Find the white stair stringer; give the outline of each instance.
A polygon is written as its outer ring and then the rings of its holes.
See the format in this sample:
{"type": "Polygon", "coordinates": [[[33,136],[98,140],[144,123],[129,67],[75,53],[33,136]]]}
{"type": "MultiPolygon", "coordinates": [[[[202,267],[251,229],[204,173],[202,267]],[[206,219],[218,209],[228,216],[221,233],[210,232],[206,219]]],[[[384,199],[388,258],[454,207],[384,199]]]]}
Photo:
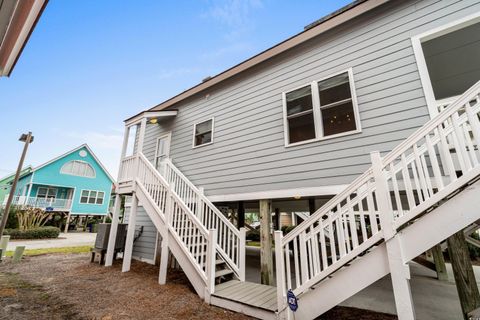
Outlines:
{"type": "MultiPolygon", "coordinates": [[[[216,236],[216,230],[207,230],[177,195],[170,189],[168,184],[143,154],[138,154],[137,171],[137,176],[134,180],[133,189],[134,194],[137,198],[162,237],[162,242],[165,240],[169,249],[184,272],[199,296],[207,300],[213,291],[215,278],[216,236]]],[[[161,261],[165,267],[168,261],[161,261]]]]}
{"type": "Polygon", "coordinates": [[[206,285],[204,280],[199,274],[198,270],[193,265],[190,259],[176,239],[167,229],[167,227],[164,221],[161,217],[163,214],[154,203],[154,201],[141,184],[137,184],[136,195],[138,197],[139,201],[144,208],[147,214],[152,221],[159,232],[162,238],[167,240],[169,249],[173,255],[192,285],[199,296],[203,299],[205,298],[205,293],[206,285]]]}
{"type": "MultiPolygon", "coordinates": [[[[299,297],[299,307],[294,316],[299,319],[313,319],[329,310],[390,273],[385,242],[369,250],[365,255],[357,257],[346,266],[336,271],[328,278],[313,286],[299,297]]],[[[399,231],[397,235],[401,240],[404,257],[404,263],[406,263],[432,247],[480,218],[480,196],[480,182],[479,180],[443,204],[419,218],[412,224],[399,231]]]]}

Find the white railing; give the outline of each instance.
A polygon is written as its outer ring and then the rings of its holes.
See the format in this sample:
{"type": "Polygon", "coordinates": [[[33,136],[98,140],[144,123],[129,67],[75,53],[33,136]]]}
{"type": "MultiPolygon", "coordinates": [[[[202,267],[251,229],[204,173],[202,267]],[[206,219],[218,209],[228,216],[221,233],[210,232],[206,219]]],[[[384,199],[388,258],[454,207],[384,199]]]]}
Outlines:
{"type": "Polygon", "coordinates": [[[136,162],[137,156],[137,155],[132,155],[122,159],[120,166],[119,176],[118,181],[120,183],[132,182],[135,177],[136,162]]]}
{"type": "Polygon", "coordinates": [[[193,213],[177,194],[171,190],[168,183],[159,173],[141,152],[138,156],[138,167],[136,171],[136,182],[147,194],[152,202],[156,204],[160,212],[162,219],[167,225],[172,234],[176,239],[185,253],[189,258],[195,268],[212,293],[215,274],[215,263],[211,263],[210,257],[215,255],[215,242],[216,231],[207,229],[193,213]]]}
{"type": "Polygon", "coordinates": [[[442,99],[436,101],[437,107],[437,109],[439,113],[443,111],[445,109],[452,103],[456,101],[460,96],[454,96],[450,97],[442,99]]]}
{"type": "Polygon", "coordinates": [[[354,181],[343,191],[318,210],[285,237],[278,231],[275,235],[276,245],[277,283],[279,310],[286,308],[286,291],[291,288],[297,296],[302,294],[307,290],[383,239],[390,238],[396,229],[413,219],[480,174],[480,156],[477,146],[480,139],[480,81],[453,102],[436,117],[428,122],[383,158],[377,153],[372,153],[372,167],[354,181]]]}
{"type": "Polygon", "coordinates": [[[241,281],[245,281],[245,228],[238,230],[218,208],[210,202],[203,192],[190,182],[176,166],[168,158],[164,162],[164,175],[166,180],[170,185],[172,189],[183,201],[207,229],[217,229],[217,249],[220,255],[234,272],[241,281]]]}
{"type": "MultiPolygon", "coordinates": [[[[49,208],[56,210],[66,210],[71,209],[72,199],[50,198],[28,197],[26,196],[14,196],[12,203],[13,205],[26,206],[44,209],[49,208]]],[[[3,206],[5,206],[8,199],[8,197],[6,197],[3,202],[3,206]]]]}

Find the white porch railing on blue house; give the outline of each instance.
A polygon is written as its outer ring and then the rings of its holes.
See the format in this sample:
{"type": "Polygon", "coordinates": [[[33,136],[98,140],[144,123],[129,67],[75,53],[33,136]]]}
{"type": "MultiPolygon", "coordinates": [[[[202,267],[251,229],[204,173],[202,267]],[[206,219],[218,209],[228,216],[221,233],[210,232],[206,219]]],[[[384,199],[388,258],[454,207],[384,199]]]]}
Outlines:
{"type": "MultiPolygon", "coordinates": [[[[18,196],[14,196],[12,203],[13,205],[26,206],[38,208],[43,209],[51,209],[57,211],[70,210],[72,203],[72,199],[52,198],[44,198],[34,197],[20,196],[16,195],[18,196]]],[[[8,198],[5,198],[3,204],[5,207],[8,198]]]]}

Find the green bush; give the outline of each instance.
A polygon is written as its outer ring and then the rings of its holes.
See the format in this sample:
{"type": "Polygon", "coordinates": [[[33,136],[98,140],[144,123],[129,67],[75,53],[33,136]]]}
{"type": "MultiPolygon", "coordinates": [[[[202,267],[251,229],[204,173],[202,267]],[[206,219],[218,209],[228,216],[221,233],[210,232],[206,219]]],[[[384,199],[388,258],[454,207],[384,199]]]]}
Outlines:
{"type": "Polygon", "coordinates": [[[250,231],[246,232],[246,240],[255,241],[260,241],[260,234],[259,230],[248,230],[250,231]]]}
{"type": "MultiPolygon", "coordinates": [[[[17,215],[17,211],[21,209],[18,206],[12,205],[10,208],[8,220],[7,221],[6,228],[14,229],[19,227],[17,215]]],[[[4,208],[0,209],[0,218],[3,214],[3,212],[4,208]]]]}
{"type": "Polygon", "coordinates": [[[27,230],[11,229],[5,229],[4,235],[10,235],[11,239],[36,239],[55,238],[59,237],[60,229],[56,227],[41,227],[27,230]]]}

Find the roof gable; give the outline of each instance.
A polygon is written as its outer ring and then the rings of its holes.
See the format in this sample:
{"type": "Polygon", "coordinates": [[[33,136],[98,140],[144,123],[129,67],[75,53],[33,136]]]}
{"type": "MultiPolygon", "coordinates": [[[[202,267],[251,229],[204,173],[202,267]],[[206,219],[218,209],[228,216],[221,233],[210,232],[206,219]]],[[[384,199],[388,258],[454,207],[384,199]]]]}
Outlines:
{"type": "MultiPolygon", "coordinates": [[[[87,151],[87,155],[90,155],[92,159],[98,166],[113,184],[115,181],[91,149],[87,144],[83,144],[78,147],[63,154],[49,161],[34,168],[33,168],[32,172],[36,172],[57,162],[60,161],[65,158],[68,157],[78,151],[79,152],[83,149],[87,151]]],[[[79,159],[77,160],[81,160],[83,159],[79,159]]]]}

